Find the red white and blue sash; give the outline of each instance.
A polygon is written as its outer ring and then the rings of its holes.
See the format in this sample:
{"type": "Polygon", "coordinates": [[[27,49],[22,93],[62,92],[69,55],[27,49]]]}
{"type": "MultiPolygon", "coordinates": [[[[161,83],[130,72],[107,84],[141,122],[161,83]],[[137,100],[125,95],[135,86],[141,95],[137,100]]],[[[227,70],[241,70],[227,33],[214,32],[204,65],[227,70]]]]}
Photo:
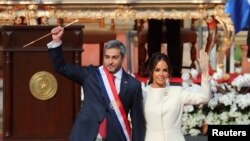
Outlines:
{"type": "Polygon", "coordinates": [[[108,106],[110,106],[110,112],[114,121],[114,122],[118,128],[119,131],[123,137],[125,141],[131,141],[131,130],[129,122],[127,118],[127,115],[119,97],[111,74],[109,73],[105,67],[99,67],[97,74],[98,81],[100,85],[102,93],[108,106]]]}

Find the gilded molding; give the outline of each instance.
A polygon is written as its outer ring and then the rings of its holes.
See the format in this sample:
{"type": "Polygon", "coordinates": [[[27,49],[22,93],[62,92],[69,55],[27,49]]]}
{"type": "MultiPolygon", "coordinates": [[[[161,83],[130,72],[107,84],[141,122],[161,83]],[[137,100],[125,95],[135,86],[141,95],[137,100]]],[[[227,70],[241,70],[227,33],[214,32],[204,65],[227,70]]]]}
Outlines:
{"type": "Polygon", "coordinates": [[[160,8],[148,9],[147,8],[139,9],[131,7],[129,7],[123,6],[125,7],[121,7],[114,9],[103,9],[99,10],[95,9],[79,10],[55,10],[55,15],[49,14],[49,16],[70,19],[80,19],[84,18],[93,19],[99,19],[103,18],[107,19],[124,20],[147,19],[153,18],[156,19],[201,19],[205,18],[208,14],[208,10],[204,9],[205,6],[200,6],[196,7],[198,8],[185,10],[186,9],[164,9],[160,8]]]}
{"type": "MultiPolygon", "coordinates": [[[[152,19],[200,19],[205,21],[208,23],[215,19],[217,23],[218,21],[223,29],[223,35],[221,38],[221,43],[219,44],[218,55],[218,59],[217,64],[223,64],[223,59],[225,56],[225,52],[230,48],[233,41],[234,35],[234,27],[230,17],[224,11],[224,2],[213,3],[169,3],[147,4],[112,4],[80,5],[59,5],[61,6],[53,5],[39,5],[39,7],[36,11],[36,17],[41,17],[43,16],[49,18],[60,18],[65,19],[68,23],[72,20],[79,19],[81,22],[81,19],[106,19],[121,20],[152,19]]],[[[0,18],[0,24],[4,25],[7,24],[13,24],[16,17],[24,16],[29,22],[29,16],[26,15],[30,10],[34,10],[37,8],[30,8],[33,7],[37,7],[34,5],[1,5],[0,18]]],[[[213,36],[212,39],[212,43],[208,46],[213,48],[214,41],[217,37],[213,36]]],[[[32,25],[36,24],[33,21],[32,25]]],[[[209,33],[213,34],[212,31],[209,33]]]]}
{"type": "MultiPolygon", "coordinates": [[[[38,16],[45,16],[49,18],[54,17],[58,18],[73,19],[100,19],[104,18],[107,19],[124,20],[147,19],[153,18],[156,19],[167,19],[165,18],[172,19],[203,19],[209,15],[211,10],[214,11],[213,7],[209,6],[206,4],[187,5],[186,8],[184,5],[180,6],[176,4],[170,5],[165,7],[160,5],[155,5],[151,7],[145,4],[145,7],[141,6],[137,7],[138,6],[126,6],[122,5],[109,8],[104,8],[101,5],[100,8],[92,8],[82,7],[84,8],[78,7],[79,8],[71,7],[65,8],[53,6],[45,6],[44,9],[38,8],[36,12],[38,16]]],[[[4,10],[0,12],[0,16],[2,24],[6,21],[13,21],[16,16],[22,16],[27,17],[26,13],[27,13],[30,7],[35,7],[35,5],[28,5],[27,7],[23,6],[8,6],[4,10]]]]}
{"type": "Polygon", "coordinates": [[[219,22],[223,29],[223,37],[221,38],[221,42],[217,45],[219,45],[217,53],[217,69],[220,69],[220,67],[224,67],[224,59],[226,55],[226,53],[230,47],[231,47],[234,40],[234,35],[235,33],[233,23],[229,15],[224,12],[225,5],[220,5],[216,7],[215,8],[215,12],[214,16],[217,21],[219,22]]]}

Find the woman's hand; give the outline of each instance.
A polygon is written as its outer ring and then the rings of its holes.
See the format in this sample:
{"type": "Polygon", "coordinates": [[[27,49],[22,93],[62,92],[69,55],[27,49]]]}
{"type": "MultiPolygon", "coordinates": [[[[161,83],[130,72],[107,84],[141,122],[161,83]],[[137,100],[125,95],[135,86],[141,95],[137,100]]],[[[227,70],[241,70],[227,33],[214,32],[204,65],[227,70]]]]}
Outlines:
{"type": "Polygon", "coordinates": [[[58,26],[56,27],[51,30],[53,42],[57,43],[60,42],[61,42],[61,38],[64,32],[64,28],[60,26],[58,26]]]}
{"type": "Polygon", "coordinates": [[[200,50],[200,54],[198,59],[201,71],[203,76],[209,76],[209,57],[207,53],[207,51],[206,53],[204,48],[200,50]]]}

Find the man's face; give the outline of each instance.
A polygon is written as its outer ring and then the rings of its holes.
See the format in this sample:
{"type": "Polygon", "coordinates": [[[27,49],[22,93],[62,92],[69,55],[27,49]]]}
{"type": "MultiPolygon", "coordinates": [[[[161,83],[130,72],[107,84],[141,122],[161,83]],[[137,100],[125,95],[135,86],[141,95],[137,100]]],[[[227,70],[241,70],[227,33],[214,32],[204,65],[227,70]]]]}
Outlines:
{"type": "Polygon", "coordinates": [[[107,49],[104,51],[103,66],[105,66],[109,72],[113,74],[115,73],[122,67],[123,59],[120,53],[120,49],[116,48],[110,48],[108,49],[107,49]]]}

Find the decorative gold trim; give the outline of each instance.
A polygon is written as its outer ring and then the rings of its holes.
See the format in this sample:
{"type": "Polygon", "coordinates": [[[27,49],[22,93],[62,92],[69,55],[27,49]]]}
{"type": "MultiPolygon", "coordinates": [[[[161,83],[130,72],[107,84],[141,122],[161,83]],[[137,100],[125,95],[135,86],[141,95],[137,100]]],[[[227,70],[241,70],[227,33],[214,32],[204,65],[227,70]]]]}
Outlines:
{"type": "Polygon", "coordinates": [[[145,3],[150,4],[159,3],[163,4],[168,3],[177,3],[181,4],[186,3],[208,3],[206,2],[213,3],[221,3],[226,1],[228,0],[152,0],[154,1],[150,0],[34,0],[30,1],[26,0],[0,0],[0,4],[42,4],[40,3],[45,4],[147,4],[145,3]]]}
{"type": "Polygon", "coordinates": [[[219,22],[223,29],[224,33],[218,48],[217,55],[217,70],[220,69],[224,70],[224,59],[226,55],[226,53],[232,45],[234,39],[234,35],[235,33],[233,23],[229,15],[224,12],[225,5],[220,5],[216,7],[215,8],[215,12],[214,16],[217,21],[219,22]]]}
{"type": "MultiPolygon", "coordinates": [[[[114,4],[108,5],[104,5],[99,4],[95,5],[58,5],[60,6],[52,5],[39,5],[36,11],[36,16],[39,17],[44,16],[50,18],[54,18],[73,19],[71,20],[80,19],[78,20],[85,19],[104,19],[127,20],[144,19],[148,19],[152,18],[157,19],[203,19],[215,12],[213,12],[215,6],[220,4],[211,4],[207,3],[203,4],[185,3],[181,4],[173,3],[168,4],[167,2],[163,4],[146,4],[124,5],[120,5],[114,4]]],[[[5,21],[12,21],[18,16],[25,16],[28,20],[27,14],[30,10],[34,10],[37,5],[7,5],[9,6],[3,5],[5,6],[1,6],[2,11],[0,13],[0,17],[2,24],[5,21]]]]}
{"type": "MultiPolygon", "coordinates": [[[[144,0],[144,2],[140,1],[133,3],[133,1],[126,0],[122,3],[97,3],[93,4],[93,2],[79,3],[80,1],[74,3],[52,4],[45,4],[39,5],[35,12],[36,12],[36,17],[48,17],[48,19],[63,19],[67,22],[71,22],[78,18],[79,21],[92,20],[101,20],[105,19],[120,20],[128,20],[132,21],[138,19],[181,19],[201,19],[205,21],[209,24],[210,20],[215,20],[220,23],[224,31],[224,34],[221,40],[221,43],[218,50],[218,57],[217,66],[221,66],[221,64],[224,64],[222,60],[225,56],[225,52],[230,48],[233,41],[234,35],[234,31],[233,24],[229,16],[224,12],[225,4],[226,0],[213,0],[208,2],[204,0],[194,0],[192,1],[182,0],[182,2],[178,1],[171,1],[164,2],[150,1],[144,0]]],[[[27,18],[28,25],[32,25],[37,24],[34,22],[30,22],[30,18],[26,14],[35,8],[31,9],[27,7],[34,7],[33,5],[23,4],[16,5],[14,4],[10,4],[8,5],[0,5],[0,24],[13,24],[13,21],[18,17],[22,16],[27,18]]],[[[207,48],[211,49],[214,45],[215,40],[217,37],[217,28],[214,29],[214,31],[209,31],[211,35],[211,43],[208,44],[207,48]]],[[[70,2],[65,0],[64,2],[70,2]]]]}

